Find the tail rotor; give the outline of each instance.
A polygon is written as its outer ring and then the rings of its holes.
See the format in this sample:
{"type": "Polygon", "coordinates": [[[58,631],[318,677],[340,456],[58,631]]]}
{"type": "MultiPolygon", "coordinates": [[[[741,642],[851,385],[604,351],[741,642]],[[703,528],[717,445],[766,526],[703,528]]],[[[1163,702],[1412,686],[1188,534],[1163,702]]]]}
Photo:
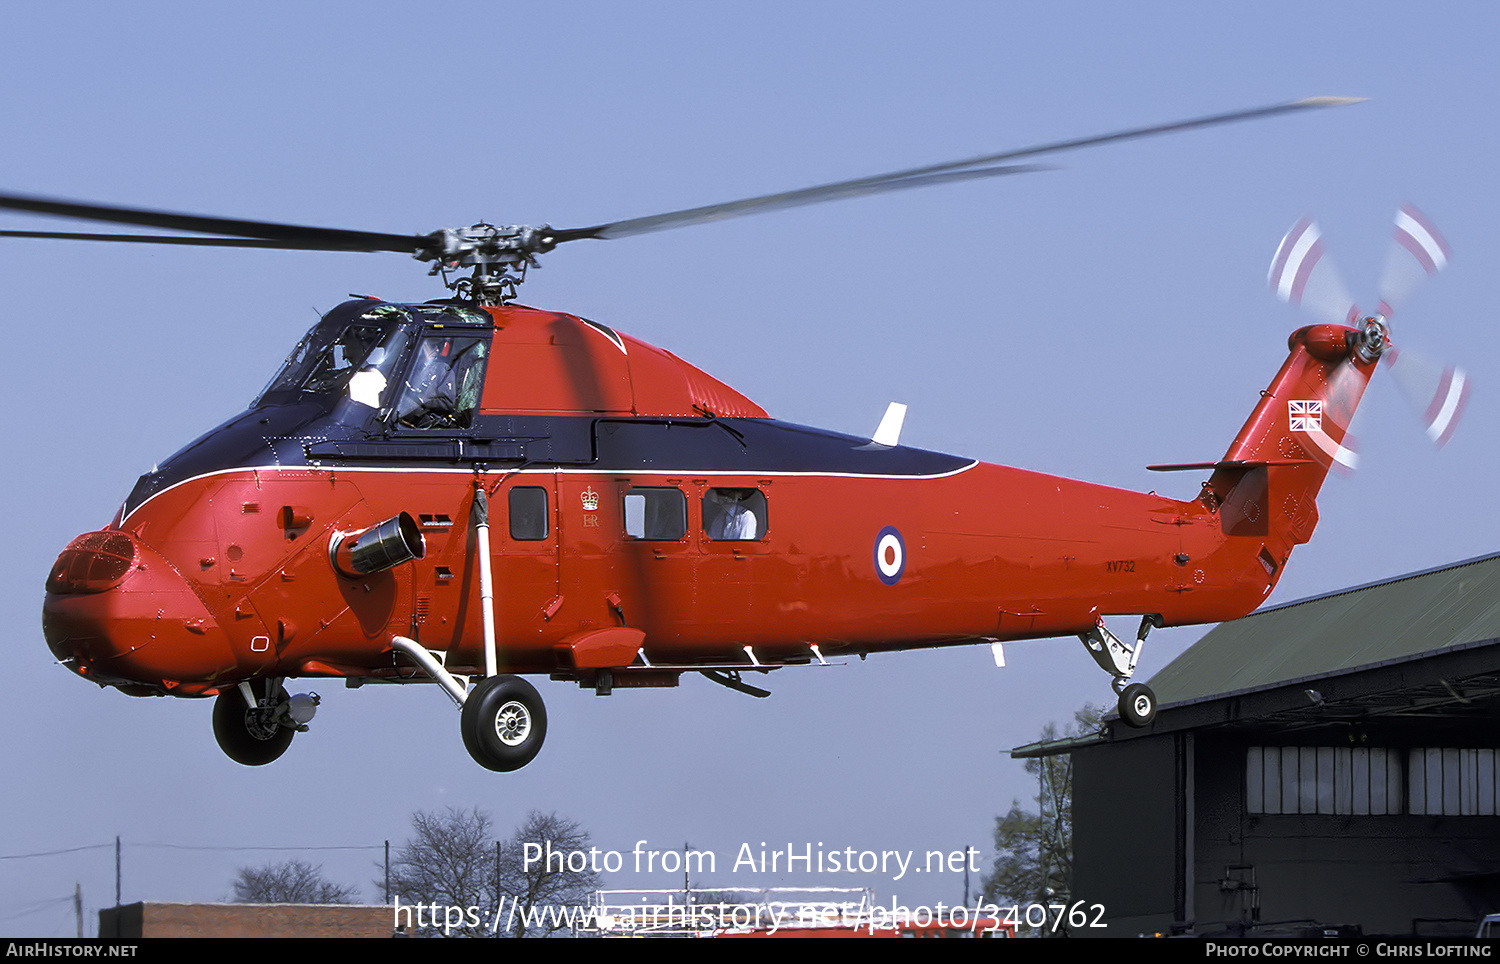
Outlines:
{"type": "MultiPolygon", "coordinates": [[[[1321,233],[1313,220],[1304,217],[1285,236],[1273,260],[1268,278],[1272,291],[1284,302],[1303,308],[1321,322],[1360,328],[1358,356],[1369,362],[1378,356],[1385,362],[1403,395],[1418,415],[1430,440],[1440,448],[1452,437],[1466,404],[1470,381],[1463,369],[1437,364],[1391,345],[1389,320],[1422,282],[1448,265],[1450,247],[1427,218],[1412,205],[1404,203],[1398,211],[1392,236],[1392,243],[1380,284],[1380,303],[1375,315],[1363,316],[1326,254],[1321,233]]],[[[1355,362],[1353,355],[1329,376],[1331,397],[1339,396],[1338,385],[1351,380],[1346,369],[1355,362]]]]}

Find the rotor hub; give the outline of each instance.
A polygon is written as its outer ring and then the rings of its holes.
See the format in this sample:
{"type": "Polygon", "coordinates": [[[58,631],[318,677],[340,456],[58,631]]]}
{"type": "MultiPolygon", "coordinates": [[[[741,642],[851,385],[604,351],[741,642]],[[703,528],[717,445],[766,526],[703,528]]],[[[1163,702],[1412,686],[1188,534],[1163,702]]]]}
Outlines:
{"type": "Polygon", "coordinates": [[[498,226],[480,222],[465,228],[445,228],[426,236],[413,255],[417,260],[433,262],[432,274],[443,274],[446,285],[466,299],[482,305],[503,304],[513,299],[528,267],[540,267],[535,256],[552,250],[557,244],[556,235],[549,226],[512,225],[498,226]],[[464,268],[473,268],[469,277],[447,281],[447,273],[464,268]]]}
{"type": "Polygon", "coordinates": [[[1355,341],[1354,348],[1359,359],[1365,363],[1373,363],[1390,348],[1389,331],[1384,315],[1374,315],[1361,319],[1361,327],[1354,337],[1355,341]]]}

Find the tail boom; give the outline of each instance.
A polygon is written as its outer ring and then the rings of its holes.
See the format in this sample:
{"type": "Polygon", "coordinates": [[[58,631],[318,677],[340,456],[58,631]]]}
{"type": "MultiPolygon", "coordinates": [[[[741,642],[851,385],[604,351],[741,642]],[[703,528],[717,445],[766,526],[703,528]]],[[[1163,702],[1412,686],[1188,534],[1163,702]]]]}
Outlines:
{"type": "Polygon", "coordinates": [[[1318,518],[1316,499],[1330,469],[1353,469],[1355,461],[1348,429],[1384,347],[1384,329],[1376,322],[1363,330],[1334,325],[1317,325],[1298,330],[1289,339],[1290,354],[1213,473],[1203,495],[1218,512],[1228,548],[1248,554],[1265,567],[1273,587],[1293,547],[1309,540],[1318,518]]]}

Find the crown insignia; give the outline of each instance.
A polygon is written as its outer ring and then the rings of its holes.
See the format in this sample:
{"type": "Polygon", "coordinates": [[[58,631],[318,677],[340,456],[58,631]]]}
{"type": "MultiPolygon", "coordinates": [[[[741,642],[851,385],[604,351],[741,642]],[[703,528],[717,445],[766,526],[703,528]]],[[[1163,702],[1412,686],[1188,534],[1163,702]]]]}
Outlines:
{"type": "Polygon", "coordinates": [[[581,498],[582,506],[585,511],[592,511],[597,510],[599,503],[599,494],[590,488],[586,488],[581,494],[581,498]]]}

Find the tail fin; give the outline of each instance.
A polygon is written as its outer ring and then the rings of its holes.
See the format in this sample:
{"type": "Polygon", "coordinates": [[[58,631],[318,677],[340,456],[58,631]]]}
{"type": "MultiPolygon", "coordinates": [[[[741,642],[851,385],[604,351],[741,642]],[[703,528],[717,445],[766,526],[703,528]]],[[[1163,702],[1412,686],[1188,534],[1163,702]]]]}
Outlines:
{"type": "Polygon", "coordinates": [[[1293,547],[1309,540],[1318,519],[1316,497],[1331,468],[1353,469],[1355,460],[1347,430],[1385,345],[1383,327],[1375,326],[1364,331],[1337,325],[1318,325],[1298,330],[1289,339],[1290,355],[1211,476],[1204,497],[1216,500],[1224,534],[1263,539],[1259,557],[1274,581],[1293,547]]]}

